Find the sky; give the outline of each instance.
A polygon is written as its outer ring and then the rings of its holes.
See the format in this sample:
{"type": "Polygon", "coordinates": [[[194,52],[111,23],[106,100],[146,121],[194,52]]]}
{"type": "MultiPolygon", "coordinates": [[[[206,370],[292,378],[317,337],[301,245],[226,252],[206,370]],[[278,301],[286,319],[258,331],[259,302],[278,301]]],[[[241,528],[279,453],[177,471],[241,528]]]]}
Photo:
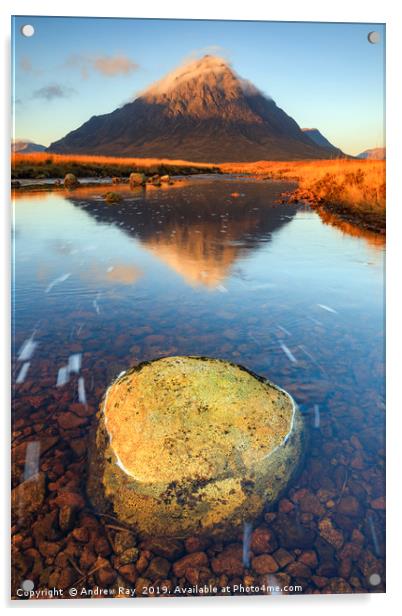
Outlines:
{"type": "Polygon", "coordinates": [[[381,24],[355,24],[167,20],[18,16],[13,18],[13,83],[14,139],[27,139],[46,146],[78,127],[92,116],[108,113],[133,99],[147,87],[184,62],[208,53],[226,58],[236,71],[270,97],[303,128],[318,128],[330,142],[349,154],[357,154],[367,149],[384,145],[384,110],[385,26],[381,24]],[[34,25],[35,34],[28,38],[21,35],[21,27],[26,24],[34,25]],[[380,32],[380,43],[370,44],[366,37],[370,31],[380,32]]]}

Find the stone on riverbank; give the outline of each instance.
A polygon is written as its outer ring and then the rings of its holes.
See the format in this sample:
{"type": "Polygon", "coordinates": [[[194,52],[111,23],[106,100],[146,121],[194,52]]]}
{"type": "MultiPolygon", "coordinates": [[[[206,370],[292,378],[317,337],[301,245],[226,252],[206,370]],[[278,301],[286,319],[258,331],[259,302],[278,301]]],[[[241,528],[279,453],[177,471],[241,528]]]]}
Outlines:
{"type": "Polygon", "coordinates": [[[132,172],[129,177],[129,181],[130,187],[134,186],[138,186],[145,185],[146,183],[146,178],[145,174],[141,173],[132,172]]]}
{"type": "Polygon", "coordinates": [[[107,391],[98,414],[98,426],[92,436],[88,485],[88,494],[97,510],[111,513],[123,522],[134,526],[141,535],[181,537],[205,533],[218,536],[230,534],[242,527],[244,521],[259,517],[267,501],[272,504],[287,485],[298,465],[302,450],[303,424],[301,415],[291,396],[273,384],[241,367],[222,360],[191,357],[170,357],[141,364],[120,375],[107,391]]]}
{"type": "Polygon", "coordinates": [[[64,181],[64,187],[68,189],[72,189],[77,187],[79,185],[79,181],[75,175],[71,173],[67,173],[65,176],[64,181]]]}

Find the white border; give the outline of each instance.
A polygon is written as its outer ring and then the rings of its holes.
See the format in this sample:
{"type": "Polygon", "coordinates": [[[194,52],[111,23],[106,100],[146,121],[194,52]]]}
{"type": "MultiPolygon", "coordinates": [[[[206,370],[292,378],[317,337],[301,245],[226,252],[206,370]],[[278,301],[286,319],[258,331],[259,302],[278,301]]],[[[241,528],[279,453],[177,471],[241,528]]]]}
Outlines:
{"type": "Polygon", "coordinates": [[[4,52],[1,71],[3,123],[2,166],[3,171],[1,213],[1,273],[2,295],[0,306],[3,327],[1,363],[1,380],[3,432],[4,439],[3,454],[5,469],[1,474],[4,485],[2,514],[3,548],[2,570],[0,589],[3,605],[9,609],[24,610],[67,609],[79,612],[90,609],[140,610],[155,611],[190,610],[196,614],[206,610],[241,613],[247,609],[257,614],[279,609],[282,616],[298,611],[339,615],[340,610],[359,610],[366,615],[378,615],[378,611],[396,608],[400,581],[401,522],[402,518],[399,479],[401,461],[397,454],[401,450],[400,351],[400,264],[402,262],[400,233],[402,229],[401,177],[402,109],[400,78],[402,27],[401,11],[402,3],[389,0],[337,0],[331,3],[320,0],[283,0],[275,3],[252,0],[236,4],[231,0],[203,0],[202,4],[175,0],[134,3],[129,0],[115,0],[111,3],[92,3],[81,0],[70,0],[56,3],[52,0],[3,0],[0,7],[1,44],[4,52]],[[10,82],[10,14],[129,17],[284,20],[291,21],[387,22],[387,195],[388,217],[387,266],[387,425],[388,512],[387,525],[387,594],[272,597],[200,598],[157,600],[104,600],[99,601],[77,600],[73,601],[9,602],[9,563],[8,556],[9,534],[8,498],[9,402],[9,262],[10,246],[9,237],[10,219],[9,200],[9,140],[11,135],[9,116],[10,82]]]}

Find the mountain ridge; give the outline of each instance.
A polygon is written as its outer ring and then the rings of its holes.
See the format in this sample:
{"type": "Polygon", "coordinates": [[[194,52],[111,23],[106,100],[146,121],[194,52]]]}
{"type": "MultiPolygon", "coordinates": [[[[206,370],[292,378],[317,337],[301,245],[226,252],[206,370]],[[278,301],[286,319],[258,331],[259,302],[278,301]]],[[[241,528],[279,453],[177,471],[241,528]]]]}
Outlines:
{"type": "Polygon", "coordinates": [[[364,151],[357,155],[357,158],[371,160],[385,160],[386,158],[386,148],[384,147],[377,147],[375,148],[371,148],[364,151]]]}
{"type": "Polygon", "coordinates": [[[250,162],[266,159],[278,160],[334,157],[334,151],[319,146],[302,131],[296,121],[279,108],[271,98],[265,96],[252,84],[238,75],[224,59],[208,55],[176,69],[141,93],[135,100],[107,114],[92,117],[81,126],[49,146],[49,152],[182,159],[214,163],[235,161],[250,162]]]}
{"type": "Polygon", "coordinates": [[[25,153],[42,152],[46,150],[46,146],[39,144],[33,142],[29,140],[20,139],[16,139],[11,142],[11,153],[25,153]]]}
{"type": "Polygon", "coordinates": [[[319,129],[315,128],[302,128],[302,131],[312,140],[319,146],[333,151],[334,155],[337,156],[345,157],[345,155],[340,148],[334,145],[321,133],[319,129]]]}

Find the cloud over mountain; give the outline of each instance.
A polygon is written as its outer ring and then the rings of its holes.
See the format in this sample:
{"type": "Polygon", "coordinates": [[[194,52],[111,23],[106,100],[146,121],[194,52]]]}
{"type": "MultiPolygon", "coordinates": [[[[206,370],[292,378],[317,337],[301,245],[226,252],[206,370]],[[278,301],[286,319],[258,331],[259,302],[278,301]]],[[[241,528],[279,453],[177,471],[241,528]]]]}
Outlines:
{"type": "Polygon", "coordinates": [[[113,77],[121,75],[128,75],[139,69],[139,65],[129,57],[123,54],[118,54],[110,56],[105,55],[75,54],[67,58],[66,66],[72,68],[78,68],[83,78],[88,79],[92,71],[107,77],[113,77]]]}
{"type": "Polygon", "coordinates": [[[54,100],[52,99],[68,98],[75,94],[75,90],[73,88],[69,87],[59,84],[49,84],[51,85],[44,86],[34,91],[32,95],[32,99],[43,99],[49,101],[54,100]]]}

